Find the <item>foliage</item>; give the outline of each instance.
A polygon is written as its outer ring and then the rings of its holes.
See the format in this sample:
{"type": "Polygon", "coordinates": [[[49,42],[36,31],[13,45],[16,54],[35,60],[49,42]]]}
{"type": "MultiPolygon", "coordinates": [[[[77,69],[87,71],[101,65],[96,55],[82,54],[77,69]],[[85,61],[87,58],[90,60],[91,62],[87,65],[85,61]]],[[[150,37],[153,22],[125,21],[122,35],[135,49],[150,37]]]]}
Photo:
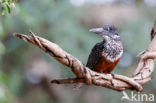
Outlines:
{"type": "Polygon", "coordinates": [[[10,14],[11,12],[11,8],[15,7],[15,1],[17,0],[1,0],[0,3],[0,15],[5,15],[6,13],[10,14]]]}

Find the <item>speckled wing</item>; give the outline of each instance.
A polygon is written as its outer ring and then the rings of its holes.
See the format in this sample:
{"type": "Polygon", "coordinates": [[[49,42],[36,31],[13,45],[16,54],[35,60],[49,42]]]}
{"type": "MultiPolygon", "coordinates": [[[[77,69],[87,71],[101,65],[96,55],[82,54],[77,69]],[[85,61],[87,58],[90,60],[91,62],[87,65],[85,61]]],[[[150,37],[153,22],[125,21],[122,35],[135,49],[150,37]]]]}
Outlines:
{"type": "Polygon", "coordinates": [[[101,58],[100,55],[101,51],[102,53],[103,47],[103,42],[99,42],[101,43],[97,43],[93,48],[88,58],[88,60],[86,66],[93,70],[95,70],[96,67],[101,58]]]}

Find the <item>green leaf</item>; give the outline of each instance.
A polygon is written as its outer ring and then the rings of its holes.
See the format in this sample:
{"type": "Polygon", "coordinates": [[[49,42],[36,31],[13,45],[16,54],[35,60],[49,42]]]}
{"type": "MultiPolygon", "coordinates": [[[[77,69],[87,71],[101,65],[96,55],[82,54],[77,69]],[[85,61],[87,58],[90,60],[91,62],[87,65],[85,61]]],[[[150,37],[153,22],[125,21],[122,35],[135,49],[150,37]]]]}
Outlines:
{"type": "Polygon", "coordinates": [[[5,7],[3,7],[2,6],[0,15],[4,15],[5,13],[5,7]]]}
{"type": "Polygon", "coordinates": [[[9,5],[6,4],[7,9],[9,14],[11,13],[11,9],[9,5]]]}
{"type": "Polygon", "coordinates": [[[6,2],[4,1],[6,0],[2,0],[2,3],[6,2]]]}
{"type": "Polygon", "coordinates": [[[12,2],[13,4],[13,0],[8,0],[8,1],[9,6],[12,2]]]}

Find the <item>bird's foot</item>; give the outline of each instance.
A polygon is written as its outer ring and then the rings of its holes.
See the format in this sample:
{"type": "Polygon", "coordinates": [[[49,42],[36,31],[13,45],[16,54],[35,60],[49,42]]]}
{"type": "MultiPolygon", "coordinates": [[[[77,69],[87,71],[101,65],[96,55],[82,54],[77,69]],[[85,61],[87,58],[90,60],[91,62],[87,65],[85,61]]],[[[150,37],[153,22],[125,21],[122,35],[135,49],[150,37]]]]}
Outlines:
{"type": "Polygon", "coordinates": [[[113,72],[109,73],[113,76],[116,74],[113,72]]]}

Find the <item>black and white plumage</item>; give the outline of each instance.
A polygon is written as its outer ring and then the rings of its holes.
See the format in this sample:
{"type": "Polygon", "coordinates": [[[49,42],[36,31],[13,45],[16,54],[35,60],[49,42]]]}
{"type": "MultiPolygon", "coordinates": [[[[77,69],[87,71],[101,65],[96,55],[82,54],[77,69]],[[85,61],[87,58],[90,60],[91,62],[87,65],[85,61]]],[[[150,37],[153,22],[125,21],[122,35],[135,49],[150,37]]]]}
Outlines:
{"type": "MultiPolygon", "coordinates": [[[[122,56],[123,52],[123,47],[119,34],[118,36],[118,32],[116,28],[112,25],[105,25],[101,28],[95,28],[90,30],[90,31],[95,33],[99,35],[103,38],[103,41],[96,44],[93,48],[89,56],[88,61],[86,65],[88,67],[91,69],[97,71],[95,70],[97,66],[100,62],[102,58],[106,58],[107,61],[111,63],[107,64],[109,63],[105,63],[105,66],[110,65],[108,64],[113,63],[117,61],[122,56]],[[102,55],[99,54],[102,53],[102,55]]],[[[106,68],[104,69],[110,69],[108,68],[110,67],[106,68]]],[[[104,60],[103,62],[105,62],[104,60]]],[[[114,65],[113,67],[115,67],[114,65]]]]}

